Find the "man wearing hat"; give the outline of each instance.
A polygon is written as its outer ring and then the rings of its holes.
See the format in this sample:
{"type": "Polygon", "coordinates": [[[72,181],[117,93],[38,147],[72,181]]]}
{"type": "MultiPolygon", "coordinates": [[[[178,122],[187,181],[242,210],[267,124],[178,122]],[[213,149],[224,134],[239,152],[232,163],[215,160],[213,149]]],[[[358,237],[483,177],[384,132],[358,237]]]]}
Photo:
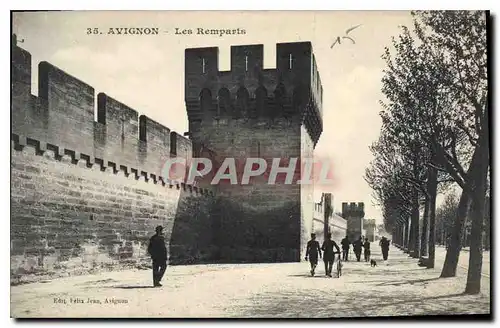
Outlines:
{"type": "Polygon", "coordinates": [[[327,233],[327,237],[323,244],[321,248],[324,252],[323,255],[323,259],[325,266],[325,275],[331,277],[332,277],[332,271],[333,263],[335,259],[335,253],[333,249],[335,248],[337,252],[336,253],[340,255],[340,249],[336,243],[336,242],[331,239],[332,235],[331,232],[327,233]]]}
{"type": "Polygon", "coordinates": [[[165,272],[167,265],[167,251],[163,234],[163,226],[157,226],[155,230],[156,230],[156,234],[150,238],[150,241],[148,247],[148,252],[152,259],[153,279],[153,283],[155,287],[163,286],[160,283],[160,282],[165,272]]]}
{"type": "Polygon", "coordinates": [[[311,267],[311,274],[313,277],[315,273],[315,269],[318,263],[318,254],[321,259],[321,251],[320,247],[319,242],[314,239],[316,239],[316,235],[315,233],[311,233],[311,239],[307,244],[306,255],[305,257],[306,261],[309,259],[311,267]]]}

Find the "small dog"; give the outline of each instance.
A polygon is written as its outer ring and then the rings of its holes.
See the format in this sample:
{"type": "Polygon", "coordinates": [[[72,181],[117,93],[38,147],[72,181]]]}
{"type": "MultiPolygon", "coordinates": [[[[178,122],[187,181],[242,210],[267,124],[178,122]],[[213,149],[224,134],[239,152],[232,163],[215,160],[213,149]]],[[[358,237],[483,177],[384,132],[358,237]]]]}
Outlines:
{"type": "Polygon", "coordinates": [[[371,259],[370,262],[371,267],[376,267],[377,266],[377,262],[375,260],[371,259]]]}
{"type": "Polygon", "coordinates": [[[418,263],[416,264],[421,267],[426,267],[428,266],[428,262],[429,262],[428,258],[420,258],[418,263]]]}

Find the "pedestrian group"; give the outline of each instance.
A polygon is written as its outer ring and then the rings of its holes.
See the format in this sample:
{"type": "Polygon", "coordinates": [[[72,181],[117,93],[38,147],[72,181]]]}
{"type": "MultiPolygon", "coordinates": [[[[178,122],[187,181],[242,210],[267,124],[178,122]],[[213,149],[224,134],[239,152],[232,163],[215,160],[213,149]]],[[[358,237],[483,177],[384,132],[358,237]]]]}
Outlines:
{"type": "MultiPolygon", "coordinates": [[[[340,260],[344,261],[349,261],[349,255],[350,245],[353,244],[353,249],[357,262],[360,262],[362,253],[363,253],[365,262],[370,262],[371,252],[370,248],[371,244],[368,239],[361,236],[352,243],[347,235],[341,240],[342,253],[341,253],[339,248],[335,241],[331,240],[331,233],[327,233],[327,238],[323,244],[324,245],[320,248],[319,243],[316,239],[316,233],[311,233],[311,240],[307,243],[306,256],[306,260],[309,260],[311,267],[310,274],[314,276],[318,261],[318,257],[321,258],[321,252],[323,249],[323,260],[325,264],[325,275],[331,277],[332,268],[335,258],[335,254],[343,254],[340,260]],[[337,252],[332,251],[335,246],[337,252]]],[[[387,261],[390,242],[385,236],[380,239],[379,245],[381,248],[383,260],[387,261]]],[[[342,265],[340,261],[338,265],[342,265]]]]}
{"type": "MultiPolygon", "coordinates": [[[[326,238],[321,247],[316,239],[316,234],[312,232],[310,241],[308,241],[307,246],[305,259],[309,261],[311,267],[310,272],[313,277],[318,263],[318,259],[322,258],[324,263],[326,276],[332,277],[332,269],[336,253],[339,257],[338,265],[341,267],[340,254],[342,254],[342,261],[349,261],[349,248],[352,243],[353,249],[357,261],[360,262],[362,250],[364,249],[364,261],[369,263],[371,254],[370,249],[370,241],[362,236],[351,243],[348,236],[342,239],[341,244],[342,252],[336,242],[331,239],[332,235],[328,233],[326,238]]],[[[162,286],[161,282],[167,267],[167,261],[168,255],[162,226],[157,226],[155,235],[152,236],[149,241],[148,250],[152,260],[153,280],[153,286],[158,287],[162,286]]],[[[383,260],[387,261],[390,242],[386,237],[382,237],[379,243],[382,252],[383,260]]]]}

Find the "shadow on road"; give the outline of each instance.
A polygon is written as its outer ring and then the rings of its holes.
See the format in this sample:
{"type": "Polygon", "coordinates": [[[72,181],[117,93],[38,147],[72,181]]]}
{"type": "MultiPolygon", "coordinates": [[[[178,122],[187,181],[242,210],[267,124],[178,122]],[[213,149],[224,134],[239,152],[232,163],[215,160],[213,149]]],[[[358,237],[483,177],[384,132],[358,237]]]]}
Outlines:
{"type": "Polygon", "coordinates": [[[382,307],[383,307],[406,304],[405,305],[413,304],[417,305],[424,304],[428,301],[433,300],[437,300],[446,299],[463,296],[466,295],[463,293],[458,293],[454,294],[448,294],[436,296],[417,298],[419,299],[406,299],[395,302],[387,302],[389,303],[380,302],[376,304],[369,306],[366,305],[361,309],[366,310],[373,310],[382,307]]]}
{"type": "Polygon", "coordinates": [[[237,309],[236,317],[261,317],[266,318],[272,316],[286,317],[290,316],[301,317],[345,317],[356,318],[374,316],[403,316],[408,315],[407,307],[411,307],[413,312],[428,315],[464,314],[464,309],[469,309],[470,313],[481,313],[489,309],[488,300],[482,300],[459,293],[452,293],[443,295],[424,297],[417,292],[401,294],[390,293],[373,295],[365,292],[358,292],[336,293],[336,301],[332,302],[331,298],[326,295],[313,296],[315,307],[314,311],[308,306],[311,301],[310,293],[301,291],[297,293],[284,295],[277,293],[263,293],[258,296],[259,301],[241,305],[237,309]],[[476,305],[471,307],[471,301],[476,305]]]}
{"type": "Polygon", "coordinates": [[[110,286],[106,288],[121,289],[139,289],[152,288],[156,288],[153,286],[110,286]]]}
{"type": "MultiPolygon", "coordinates": [[[[355,318],[380,316],[434,315],[490,314],[490,300],[486,297],[479,295],[467,295],[458,292],[456,287],[457,281],[440,278],[437,272],[416,266],[416,260],[408,258],[397,257],[392,260],[397,266],[391,265],[387,266],[383,265],[379,268],[372,268],[360,263],[348,263],[343,271],[347,278],[344,283],[337,286],[331,290],[304,289],[298,288],[292,293],[287,293],[283,290],[267,290],[253,296],[251,302],[247,302],[231,307],[235,317],[265,318],[270,317],[288,317],[303,318],[320,317],[355,318]],[[309,305],[314,302],[314,309],[309,305]]],[[[291,274],[287,277],[311,277],[304,272],[303,274],[291,274]]]]}
{"type": "Polygon", "coordinates": [[[94,286],[102,284],[114,283],[118,283],[120,281],[115,279],[107,278],[109,279],[105,279],[88,281],[81,283],[75,285],[79,286],[94,286]]]}
{"type": "Polygon", "coordinates": [[[288,277],[296,277],[313,278],[328,278],[330,277],[326,277],[323,273],[323,275],[319,274],[314,276],[312,276],[309,274],[297,274],[293,275],[288,275],[288,277]]]}
{"type": "Polygon", "coordinates": [[[422,279],[409,280],[393,281],[388,281],[381,283],[380,283],[375,286],[398,286],[408,284],[412,285],[418,283],[424,283],[441,279],[443,278],[435,277],[434,278],[422,279]]]}
{"type": "Polygon", "coordinates": [[[401,272],[409,272],[420,271],[424,271],[428,269],[424,268],[421,268],[420,267],[411,269],[398,270],[399,274],[401,272]]]}

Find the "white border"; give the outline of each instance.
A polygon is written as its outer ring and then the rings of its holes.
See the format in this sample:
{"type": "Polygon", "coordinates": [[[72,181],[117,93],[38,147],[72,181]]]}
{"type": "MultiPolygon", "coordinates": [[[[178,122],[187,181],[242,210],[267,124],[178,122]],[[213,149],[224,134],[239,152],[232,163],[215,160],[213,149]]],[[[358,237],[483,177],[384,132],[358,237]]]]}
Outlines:
{"type": "MultiPolygon", "coordinates": [[[[448,9],[483,10],[490,9],[494,15],[499,2],[490,0],[461,1],[457,0],[452,1],[420,0],[416,2],[406,2],[399,0],[380,0],[375,3],[364,0],[338,1],[310,0],[305,1],[291,0],[279,3],[273,3],[267,0],[255,0],[242,2],[225,0],[207,0],[203,1],[179,0],[175,2],[167,1],[153,1],[149,0],[133,1],[120,0],[113,3],[105,3],[101,0],[88,0],[84,2],[72,2],[65,0],[40,1],[34,0],[17,1],[10,8],[7,2],[2,2],[1,31],[10,31],[10,10],[143,10],[405,10],[428,9],[441,10],[448,9]]],[[[9,291],[10,274],[7,269],[10,262],[10,210],[8,216],[4,215],[1,221],[3,234],[1,251],[3,268],[2,272],[2,281],[9,291]]],[[[1,110],[4,119],[0,119],[0,130],[4,136],[2,140],[10,140],[10,119],[9,115],[10,101],[10,77],[5,73],[2,82],[1,93],[3,105],[1,110]]],[[[2,204],[1,209],[10,209],[10,187],[7,182],[2,183],[1,196],[2,204]]],[[[2,319],[10,318],[10,293],[4,293],[2,300],[2,319]]],[[[0,54],[5,72],[10,71],[10,66],[6,66],[10,56],[7,46],[0,54]]],[[[10,182],[10,166],[5,158],[1,163],[3,172],[7,172],[10,182]]],[[[3,154],[10,154],[10,144],[2,141],[3,154]]],[[[91,327],[102,327],[104,323],[91,322],[87,323],[77,323],[91,327]]],[[[10,45],[10,34],[3,33],[3,45],[10,45]]],[[[500,222],[496,221],[494,238],[498,233],[500,222]]],[[[53,322],[38,323],[38,325],[53,325],[53,322]]],[[[7,326],[15,324],[12,319],[8,319],[7,326]]],[[[366,322],[356,322],[355,325],[370,324],[375,324],[366,322]]],[[[268,323],[255,322],[254,325],[262,326],[268,323]]],[[[175,322],[158,322],[158,324],[175,324],[175,322]]],[[[342,322],[326,323],[331,324],[343,326],[342,322]]],[[[498,33],[494,33],[494,41],[498,41],[498,33]]],[[[498,142],[493,153],[498,153],[498,142]]],[[[495,206],[498,197],[495,192],[495,206]]],[[[379,324],[387,325],[386,320],[379,324]]],[[[62,325],[76,324],[68,322],[62,325]]],[[[497,83],[493,91],[497,91],[497,83]]],[[[123,321],[115,324],[123,325],[123,321]]],[[[496,307],[493,313],[498,312],[496,307]]]]}
{"type": "Polygon", "coordinates": [[[140,1],[128,1],[124,0],[117,2],[110,3],[100,0],[88,0],[84,2],[73,2],[62,0],[53,0],[41,2],[36,0],[22,0],[17,2],[11,9],[18,10],[31,10],[35,9],[52,10],[412,10],[421,9],[448,10],[452,9],[479,10],[490,9],[494,2],[490,0],[460,1],[448,1],[420,0],[416,2],[389,0],[380,0],[375,3],[361,0],[341,1],[305,0],[292,0],[277,2],[262,0],[256,0],[240,2],[232,0],[215,0],[205,1],[195,0],[161,1],[146,0],[140,1]]]}

